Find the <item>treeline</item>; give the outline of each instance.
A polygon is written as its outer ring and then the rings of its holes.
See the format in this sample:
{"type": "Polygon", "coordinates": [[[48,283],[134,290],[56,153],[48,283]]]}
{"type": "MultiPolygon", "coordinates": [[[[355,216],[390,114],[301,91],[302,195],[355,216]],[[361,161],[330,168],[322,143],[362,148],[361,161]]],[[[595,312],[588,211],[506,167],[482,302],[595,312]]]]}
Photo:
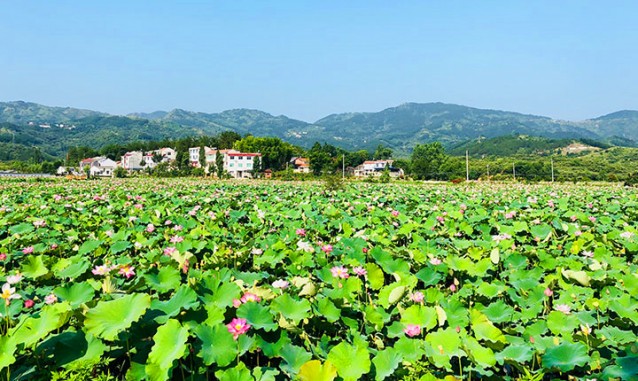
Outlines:
{"type": "MultiPolygon", "coordinates": [[[[55,160],[35,148],[20,151],[20,160],[2,163],[1,169],[12,169],[22,172],[34,172],[53,173],[62,165],[77,167],[81,159],[102,155],[119,162],[122,155],[130,151],[152,151],[166,146],[177,150],[176,162],[170,165],[165,164],[159,165],[153,170],[157,176],[187,176],[204,174],[201,170],[194,169],[189,162],[189,148],[206,146],[221,149],[235,149],[245,152],[258,152],[262,154],[259,165],[260,170],[270,169],[275,173],[275,177],[291,179],[302,175],[293,174],[289,161],[294,157],[305,157],[309,159],[312,177],[340,172],[344,169],[352,169],[367,160],[383,160],[393,158],[393,150],[381,144],[373,151],[362,150],[348,151],[326,143],[315,143],[308,151],[274,137],[257,137],[249,135],[243,137],[233,131],[226,131],[214,136],[202,136],[156,141],[140,141],[128,144],[110,144],[98,150],[82,146],[69,148],[65,160],[55,160]]],[[[469,161],[469,179],[474,180],[504,180],[549,181],[553,178],[557,181],[617,181],[626,182],[636,178],[635,164],[638,160],[638,149],[614,147],[577,156],[516,154],[502,157],[471,157],[469,161]]],[[[406,178],[417,180],[463,180],[467,177],[465,157],[448,154],[439,142],[416,145],[409,158],[395,159],[392,166],[403,169],[406,178]]]]}

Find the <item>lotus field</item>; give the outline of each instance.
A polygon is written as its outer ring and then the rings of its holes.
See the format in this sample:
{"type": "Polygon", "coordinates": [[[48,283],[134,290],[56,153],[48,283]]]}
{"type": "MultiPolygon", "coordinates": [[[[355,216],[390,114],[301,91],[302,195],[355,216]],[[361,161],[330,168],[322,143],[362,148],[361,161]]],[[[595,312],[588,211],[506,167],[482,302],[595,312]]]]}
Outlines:
{"type": "Polygon", "coordinates": [[[261,380],[328,380],[543,379],[598,379],[635,380],[638,373],[638,199],[636,191],[618,187],[558,185],[384,185],[353,183],[342,191],[325,191],[322,184],[133,179],[93,181],[0,181],[0,379],[261,380]]]}

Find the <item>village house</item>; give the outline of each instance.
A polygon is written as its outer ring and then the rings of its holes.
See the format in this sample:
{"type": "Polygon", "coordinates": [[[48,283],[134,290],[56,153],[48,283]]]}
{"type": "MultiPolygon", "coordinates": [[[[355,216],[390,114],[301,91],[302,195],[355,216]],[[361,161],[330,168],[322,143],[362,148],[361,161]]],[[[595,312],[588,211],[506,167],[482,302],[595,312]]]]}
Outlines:
{"type": "Polygon", "coordinates": [[[84,159],[80,162],[80,173],[86,173],[86,168],[88,168],[89,174],[91,176],[108,177],[112,177],[117,166],[116,162],[104,156],[97,157],[84,159]]]}
{"type": "Polygon", "coordinates": [[[121,167],[129,171],[138,171],[144,168],[143,161],[144,163],[144,156],[143,152],[139,151],[132,151],[124,154],[121,158],[121,167]]]}
{"type": "Polygon", "coordinates": [[[298,157],[293,157],[289,162],[293,169],[293,172],[298,173],[309,173],[310,171],[310,167],[309,160],[308,158],[298,157]]]}
{"type": "Polygon", "coordinates": [[[380,177],[383,171],[387,168],[391,177],[397,178],[399,177],[403,177],[404,173],[402,169],[393,167],[393,160],[375,160],[371,161],[366,161],[362,164],[354,168],[354,177],[380,177]]]}
{"type": "MultiPolygon", "coordinates": [[[[239,179],[253,177],[254,163],[256,157],[261,157],[261,153],[243,153],[237,150],[228,149],[226,150],[218,150],[214,148],[204,147],[206,157],[205,159],[206,167],[204,168],[207,173],[212,173],[216,171],[210,169],[216,165],[218,154],[223,156],[223,170],[228,173],[231,177],[239,179]]],[[[200,147],[189,148],[189,159],[192,166],[196,168],[200,168],[200,147]]]]}

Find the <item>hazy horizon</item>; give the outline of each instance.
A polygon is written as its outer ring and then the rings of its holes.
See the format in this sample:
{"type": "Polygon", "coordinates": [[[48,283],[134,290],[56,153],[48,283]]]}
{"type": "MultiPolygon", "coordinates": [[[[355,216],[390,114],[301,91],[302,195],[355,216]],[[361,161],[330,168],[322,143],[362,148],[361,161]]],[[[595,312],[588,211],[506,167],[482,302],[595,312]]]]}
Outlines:
{"type": "Polygon", "coordinates": [[[30,1],[0,3],[0,10],[5,16],[0,31],[6,38],[0,62],[1,100],[21,100],[53,106],[83,108],[120,115],[138,112],[169,111],[176,108],[210,113],[239,108],[256,109],[309,122],[340,112],[375,112],[407,102],[424,103],[437,102],[539,115],[562,120],[579,121],[626,109],[638,109],[637,60],[638,25],[633,22],[638,3],[622,1],[611,5],[592,1],[510,3],[454,1],[434,4],[410,1],[393,4],[381,1],[261,2],[255,0],[238,3],[193,1],[177,4],[167,1],[89,3],[73,1],[42,3],[30,1]]]}

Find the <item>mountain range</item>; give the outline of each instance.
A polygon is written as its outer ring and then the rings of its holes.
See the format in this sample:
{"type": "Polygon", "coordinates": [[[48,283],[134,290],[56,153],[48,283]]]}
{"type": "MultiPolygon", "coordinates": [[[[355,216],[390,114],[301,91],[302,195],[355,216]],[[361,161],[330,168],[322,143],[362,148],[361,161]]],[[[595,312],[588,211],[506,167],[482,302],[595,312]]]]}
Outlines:
{"type": "Polygon", "coordinates": [[[51,107],[29,102],[0,102],[0,151],[9,144],[39,147],[47,155],[61,158],[69,147],[81,145],[99,148],[109,144],[122,144],[142,140],[157,140],[198,135],[211,135],[230,130],[242,135],[275,136],[298,146],[309,147],[317,141],[327,143],[350,150],[372,149],[381,143],[394,149],[396,156],[407,156],[416,144],[437,141],[449,148],[470,140],[512,135],[527,135],[558,139],[588,139],[602,141],[614,145],[634,146],[638,138],[638,111],[626,110],[583,121],[562,121],[546,117],[505,111],[481,109],[453,104],[435,103],[407,103],[377,112],[362,112],[333,114],[311,123],[290,118],[283,115],[277,116],[258,110],[238,109],[214,113],[193,112],[180,109],[147,113],[137,113],[121,116],[95,111],[63,107],[51,107]]]}

